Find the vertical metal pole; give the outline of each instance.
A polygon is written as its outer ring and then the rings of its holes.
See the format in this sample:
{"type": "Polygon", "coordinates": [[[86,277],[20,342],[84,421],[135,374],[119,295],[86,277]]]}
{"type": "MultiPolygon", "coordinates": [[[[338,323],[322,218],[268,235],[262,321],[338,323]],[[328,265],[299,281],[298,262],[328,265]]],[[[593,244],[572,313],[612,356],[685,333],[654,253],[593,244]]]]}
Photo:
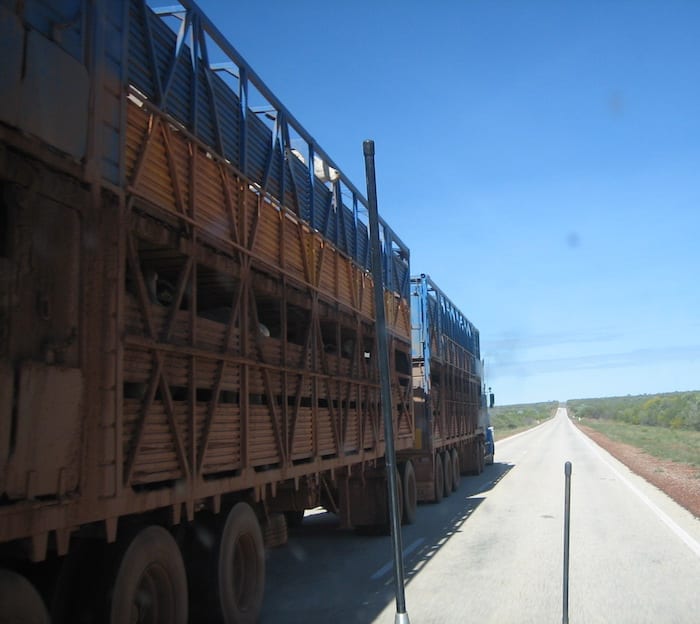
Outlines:
{"type": "Polygon", "coordinates": [[[395,624],[409,624],[408,614],[406,613],[404,587],[404,575],[400,518],[398,503],[394,445],[389,361],[381,254],[380,246],[374,154],[374,142],[366,139],[363,143],[367,184],[371,257],[371,264],[374,286],[375,318],[381,388],[381,402],[384,424],[386,454],[385,459],[388,481],[391,531],[392,537],[394,564],[394,579],[396,598],[396,607],[395,624]]]}
{"type": "Polygon", "coordinates": [[[565,464],[565,495],[564,518],[564,553],[563,576],[563,609],[562,624],[569,624],[568,608],[569,588],[569,545],[570,523],[570,499],[571,483],[572,465],[568,460],[565,464]]]}

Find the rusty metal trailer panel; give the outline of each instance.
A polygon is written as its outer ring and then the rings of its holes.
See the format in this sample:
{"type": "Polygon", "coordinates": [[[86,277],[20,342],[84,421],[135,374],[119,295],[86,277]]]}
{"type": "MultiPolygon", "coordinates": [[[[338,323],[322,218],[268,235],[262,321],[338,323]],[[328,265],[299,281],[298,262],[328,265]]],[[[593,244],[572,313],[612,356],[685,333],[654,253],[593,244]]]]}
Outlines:
{"type": "Polygon", "coordinates": [[[479,417],[482,406],[482,371],[478,330],[430,278],[423,274],[411,278],[412,370],[413,401],[416,432],[414,450],[402,454],[414,460],[419,500],[437,500],[457,488],[460,473],[482,470],[483,465],[479,460],[479,454],[483,449],[483,432],[479,427],[479,417]]]}
{"type": "MultiPolygon", "coordinates": [[[[82,539],[101,540],[117,549],[104,557],[113,583],[133,574],[129,544],[148,539],[172,551],[170,528],[220,514],[226,521],[212,530],[223,557],[232,555],[230,525],[257,535],[256,518],[271,527],[271,510],[292,510],[322,496],[333,498],[348,520],[376,517],[368,509],[348,510],[366,476],[380,474],[385,446],[381,414],[365,197],[191,1],[158,12],[141,0],[120,2],[40,1],[0,6],[0,39],[7,61],[0,104],[0,482],[0,565],[71,559],[82,539]]],[[[411,448],[414,438],[411,379],[408,248],[382,220],[381,239],[397,450],[411,448]]],[[[254,583],[250,605],[234,604],[231,609],[256,610],[263,589],[254,583]]],[[[259,573],[258,552],[248,564],[259,573]]]]}

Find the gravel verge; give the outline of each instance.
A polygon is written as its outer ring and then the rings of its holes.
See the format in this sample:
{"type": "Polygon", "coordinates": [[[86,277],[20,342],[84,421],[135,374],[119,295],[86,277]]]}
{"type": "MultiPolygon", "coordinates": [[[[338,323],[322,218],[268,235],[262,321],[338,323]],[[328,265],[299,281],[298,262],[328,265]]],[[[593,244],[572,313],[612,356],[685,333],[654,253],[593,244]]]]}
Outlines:
{"type": "Polygon", "coordinates": [[[660,459],[650,455],[636,447],[612,440],[603,434],[573,421],[575,425],[596,443],[624,464],[631,470],[661,490],[700,520],[700,470],[690,465],[660,459]]]}

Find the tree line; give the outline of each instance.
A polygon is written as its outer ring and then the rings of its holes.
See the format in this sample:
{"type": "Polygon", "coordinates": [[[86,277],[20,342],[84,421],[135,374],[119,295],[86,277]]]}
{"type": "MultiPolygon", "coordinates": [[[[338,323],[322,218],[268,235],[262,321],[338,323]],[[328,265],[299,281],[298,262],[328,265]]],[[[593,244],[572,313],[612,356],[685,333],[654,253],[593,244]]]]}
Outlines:
{"type": "Polygon", "coordinates": [[[541,402],[543,403],[509,405],[505,406],[496,406],[490,410],[491,423],[497,431],[532,426],[553,416],[558,406],[558,402],[541,402]]]}
{"type": "Polygon", "coordinates": [[[645,425],[700,431],[700,391],[647,395],[571,400],[567,401],[567,407],[571,416],[582,418],[605,419],[617,420],[632,424],[645,425]]]}

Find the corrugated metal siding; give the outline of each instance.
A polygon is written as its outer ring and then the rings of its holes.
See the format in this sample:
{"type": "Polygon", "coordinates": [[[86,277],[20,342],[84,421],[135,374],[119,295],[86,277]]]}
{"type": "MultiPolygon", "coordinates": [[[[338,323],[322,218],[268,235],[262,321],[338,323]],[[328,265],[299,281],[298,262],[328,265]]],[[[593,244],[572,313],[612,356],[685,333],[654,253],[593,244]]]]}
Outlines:
{"type": "Polygon", "coordinates": [[[157,90],[155,85],[150,56],[150,43],[145,22],[142,17],[144,10],[140,2],[135,0],[130,3],[129,26],[129,39],[128,78],[129,82],[150,99],[155,99],[157,90]]]}
{"type": "Polygon", "coordinates": [[[270,156],[271,160],[269,167],[269,173],[265,187],[268,193],[269,193],[274,197],[280,198],[282,192],[280,183],[283,178],[283,157],[279,139],[276,139],[274,148],[270,156]]]}
{"type": "Polygon", "coordinates": [[[240,100],[219,76],[215,75],[212,78],[213,94],[215,99],[224,151],[223,156],[231,162],[237,165],[240,161],[240,145],[241,111],[240,100]]]}
{"type": "Polygon", "coordinates": [[[121,186],[123,178],[122,134],[125,130],[123,119],[123,84],[125,70],[123,64],[126,57],[125,48],[125,7],[122,3],[106,2],[106,13],[102,40],[104,44],[103,57],[103,69],[104,73],[102,99],[100,109],[102,117],[100,121],[102,127],[101,172],[103,178],[116,186],[121,186]]]}
{"type": "Polygon", "coordinates": [[[246,169],[244,173],[249,176],[252,181],[261,184],[263,179],[269,151],[272,144],[272,134],[268,127],[254,113],[249,112],[247,119],[247,140],[246,169]]]}
{"type": "Polygon", "coordinates": [[[164,111],[181,121],[189,128],[193,129],[192,94],[194,74],[189,55],[189,51],[184,46],[172,66],[168,68],[163,86],[164,92],[164,111]]]}
{"type": "MultiPolygon", "coordinates": [[[[81,63],[85,63],[85,48],[83,34],[87,17],[83,8],[83,0],[56,0],[49,2],[42,0],[24,0],[22,18],[35,29],[47,38],[57,43],[69,54],[81,63]],[[58,24],[62,25],[59,42],[54,40],[54,27],[58,24]]],[[[8,8],[14,9],[13,5],[18,3],[8,4],[8,8]]]]}
{"type": "Polygon", "coordinates": [[[394,282],[391,286],[392,290],[399,292],[405,292],[408,287],[408,283],[410,279],[410,270],[408,264],[395,256],[392,256],[394,282]]]}
{"type": "Polygon", "coordinates": [[[354,217],[352,211],[343,205],[340,212],[338,241],[338,245],[341,250],[350,255],[354,255],[354,246],[355,234],[354,217]]]}
{"type": "MultiPolygon", "coordinates": [[[[464,349],[476,359],[480,359],[479,344],[479,331],[429,278],[421,276],[411,278],[411,290],[415,297],[423,299],[423,304],[427,309],[427,323],[425,340],[429,337],[431,348],[435,356],[442,358],[446,357],[446,345],[444,338],[446,337],[464,349]],[[425,282],[425,290],[420,286],[425,282]]],[[[411,315],[414,325],[420,322],[420,316],[411,315]]],[[[418,305],[412,305],[416,310],[418,305]]]]}
{"type": "MultiPolygon", "coordinates": [[[[130,12],[131,19],[129,49],[129,81],[155,104],[179,121],[215,152],[220,153],[240,170],[245,161],[245,173],[252,182],[265,186],[266,191],[352,257],[365,269],[370,269],[369,237],[366,223],[356,223],[351,210],[344,208],[340,216],[333,210],[331,189],[319,179],[314,186],[313,199],[307,166],[296,157],[283,158],[279,145],[273,143],[271,130],[266,123],[250,110],[246,117],[246,154],[242,154],[241,120],[240,101],[236,93],[218,76],[208,68],[201,66],[194,75],[190,47],[183,45],[177,58],[175,54],[177,35],[166,22],[143,5],[143,0],[132,0],[130,12]],[[156,102],[159,83],[165,91],[163,103],[156,102]]],[[[385,263],[386,287],[408,296],[407,265],[393,255],[388,244],[386,252],[392,257],[385,263]]]]}
{"type": "Polygon", "coordinates": [[[320,231],[324,236],[337,245],[338,241],[337,234],[336,211],[332,209],[332,194],[324,184],[317,182],[314,186],[314,218],[313,227],[320,231]]]}
{"type": "MultiPolygon", "coordinates": [[[[145,12],[148,19],[148,23],[151,33],[150,47],[152,47],[155,59],[155,67],[156,75],[153,79],[159,78],[161,87],[164,91],[166,87],[165,83],[172,61],[176,43],[176,36],[163,21],[158,18],[147,8],[145,12]]],[[[183,123],[187,124],[188,119],[180,119],[183,123]]],[[[141,0],[133,0],[136,2],[141,2],[141,0]]],[[[148,40],[145,44],[149,45],[148,40]]]]}
{"type": "Polygon", "coordinates": [[[216,126],[217,122],[216,110],[213,106],[213,99],[211,90],[209,86],[208,73],[210,76],[213,72],[200,62],[197,66],[196,83],[197,92],[196,99],[196,136],[204,143],[215,147],[217,152],[221,152],[219,144],[216,126]]]}
{"type": "Polygon", "coordinates": [[[294,185],[294,179],[293,179],[290,167],[286,163],[286,161],[290,159],[296,159],[296,157],[288,153],[285,160],[285,164],[283,168],[284,176],[284,198],[282,203],[289,209],[296,211],[296,193],[294,185]]]}
{"type": "Polygon", "coordinates": [[[367,226],[361,222],[357,222],[357,252],[356,259],[361,266],[368,270],[370,269],[370,257],[369,234],[367,226]]]}
{"type": "Polygon", "coordinates": [[[297,158],[290,157],[288,161],[293,178],[296,191],[296,195],[298,208],[298,213],[301,218],[308,223],[311,223],[309,173],[307,167],[297,158]]]}

